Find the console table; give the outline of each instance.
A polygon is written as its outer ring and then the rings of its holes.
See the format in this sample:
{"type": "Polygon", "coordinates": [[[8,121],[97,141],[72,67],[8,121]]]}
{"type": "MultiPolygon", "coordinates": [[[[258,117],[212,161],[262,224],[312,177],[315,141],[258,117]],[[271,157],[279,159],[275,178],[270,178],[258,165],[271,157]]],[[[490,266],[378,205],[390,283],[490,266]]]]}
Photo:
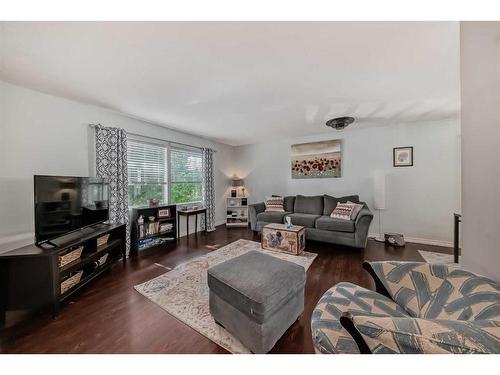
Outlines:
{"type": "Polygon", "coordinates": [[[185,216],[186,218],[186,224],[187,236],[189,236],[189,217],[193,215],[195,216],[195,233],[197,233],[198,224],[198,216],[199,214],[203,214],[205,219],[204,231],[206,232],[206,208],[197,208],[199,209],[177,210],[177,217],[178,225],[177,232],[178,238],[180,235],[180,216],[185,216]]]}

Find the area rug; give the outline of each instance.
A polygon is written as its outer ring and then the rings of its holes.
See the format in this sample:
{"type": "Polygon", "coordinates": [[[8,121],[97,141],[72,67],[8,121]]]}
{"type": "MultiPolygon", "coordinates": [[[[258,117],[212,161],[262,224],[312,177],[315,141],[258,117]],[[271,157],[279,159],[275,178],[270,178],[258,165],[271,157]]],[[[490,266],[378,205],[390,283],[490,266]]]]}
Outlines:
{"type": "Polygon", "coordinates": [[[427,263],[436,264],[450,264],[454,263],[454,258],[453,254],[446,254],[434,252],[419,250],[418,251],[427,263]]]}
{"type": "Polygon", "coordinates": [[[181,321],[232,353],[251,353],[244,345],[223,328],[216,324],[209,311],[209,302],[208,298],[209,292],[207,281],[207,269],[215,265],[253,250],[261,251],[272,256],[298,264],[307,270],[317,255],[309,252],[304,252],[299,256],[290,255],[261,249],[260,243],[241,239],[226,246],[222,247],[207,254],[184,263],[156,278],[134,287],[140,293],[181,321]]]}

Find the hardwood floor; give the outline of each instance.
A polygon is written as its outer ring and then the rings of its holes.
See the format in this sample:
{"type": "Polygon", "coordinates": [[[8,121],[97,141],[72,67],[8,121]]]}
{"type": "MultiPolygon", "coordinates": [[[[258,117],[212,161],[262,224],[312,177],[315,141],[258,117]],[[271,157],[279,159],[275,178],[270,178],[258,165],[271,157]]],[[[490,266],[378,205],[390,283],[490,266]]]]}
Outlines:
{"type": "MultiPolygon", "coordinates": [[[[165,273],[165,267],[172,268],[190,259],[213,251],[207,245],[225,245],[241,238],[260,241],[249,229],[230,229],[220,226],[213,233],[193,235],[181,238],[178,242],[167,247],[152,249],[137,258],[129,259],[125,265],[117,263],[110,272],[97,280],[61,309],[60,315],[54,320],[44,313],[6,329],[0,333],[0,352],[5,353],[227,353],[225,350],[170,315],[158,306],[135,291],[133,286],[165,273]]],[[[417,249],[446,253],[451,253],[453,249],[440,247],[409,243],[403,248],[392,248],[371,240],[366,249],[361,250],[309,241],[305,250],[319,254],[308,271],[306,290],[305,310],[300,319],[286,332],[273,349],[272,353],[313,353],[310,328],[310,317],[313,309],[321,295],[338,281],[349,281],[368,288],[374,288],[370,277],[361,267],[363,260],[407,260],[422,261],[417,249]]]]}

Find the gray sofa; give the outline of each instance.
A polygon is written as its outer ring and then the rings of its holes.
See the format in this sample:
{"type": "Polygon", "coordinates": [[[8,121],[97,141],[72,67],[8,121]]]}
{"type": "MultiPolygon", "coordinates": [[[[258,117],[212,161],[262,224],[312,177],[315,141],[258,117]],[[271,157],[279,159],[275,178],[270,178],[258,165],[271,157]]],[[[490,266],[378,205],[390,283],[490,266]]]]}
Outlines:
{"type": "Polygon", "coordinates": [[[366,203],[360,201],[357,195],[346,196],[338,198],[329,195],[309,196],[298,195],[284,197],[284,208],[285,212],[265,212],[265,202],[249,205],[249,218],[252,230],[259,233],[265,225],[272,223],[284,223],[285,217],[290,216],[292,224],[304,226],[306,233],[306,239],[313,240],[335,244],[345,245],[357,248],[366,248],[369,227],[372,220],[373,216],[366,203]],[[344,203],[348,201],[363,204],[363,208],[354,220],[346,220],[331,218],[330,215],[336,206],[338,202],[344,203]]]}

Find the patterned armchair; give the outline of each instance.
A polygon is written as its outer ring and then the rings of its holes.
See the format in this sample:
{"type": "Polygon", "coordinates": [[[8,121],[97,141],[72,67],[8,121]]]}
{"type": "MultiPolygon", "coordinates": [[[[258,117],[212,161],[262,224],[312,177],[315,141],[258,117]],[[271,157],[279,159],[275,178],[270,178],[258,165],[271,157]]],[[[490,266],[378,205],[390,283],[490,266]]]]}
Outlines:
{"type": "Polygon", "coordinates": [[[416,262],[366,262],[362,265],[372,276],[375,282],[377,293],[351,283],[343,282],[335,285],[322,296],[313,312],[311,325],[314,345],[317,353],[334,353],[338,354],[357,353],[500,353],[500,284],[489,279],[464,270],[455,265],[431,264],[416,262]]]}

